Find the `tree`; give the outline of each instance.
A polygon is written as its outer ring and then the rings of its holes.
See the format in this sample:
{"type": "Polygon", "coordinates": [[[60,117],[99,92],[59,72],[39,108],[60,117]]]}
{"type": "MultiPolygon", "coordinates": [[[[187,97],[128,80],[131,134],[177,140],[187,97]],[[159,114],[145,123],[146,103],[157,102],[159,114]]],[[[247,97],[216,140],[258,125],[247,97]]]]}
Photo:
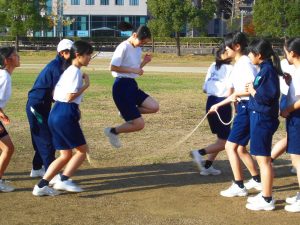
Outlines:
{"type": "MultiPolygon", "coordinates": [[[[40,22],[45,19],[41,17],[40,12],[43,10],[45,10],[46,2],[45,0],[5,0],[0,2],[0,8],[3,12],[2,16],[5,23],[10,34],[16,37],[15,46],[18,52],[19,48],[19,37],[27,35],[29,32],[33,32],[37,30],[41,30],[42,23],[40,22]]],[[[45,23],[46,25],[46,20],[45,23]]]]}
{"type": "Polygon", "coordinates": [[[151,15],[149,23],[149,26],[153,34],[153,35],[168,36],[174,35],[176,42],[177,55],[180,56],[180,32],[184,30],[188,24],[189,25],[199,27],[203,26],[204,22],[209,19],[213,16],[211,0],[202,1],[202,5],[198,8],[193,5],[191,0],[148,0],[147,3],[149,11],[151,15]]]}
{"type": "Polygon", "coordinates": [[[258,35],[265,36],[279,37],[286,36],[290,36],[299,35],[300,31],[300,0],[258,0],[254,6],[253,22],[254,24],[255,30],[258,35]]]}

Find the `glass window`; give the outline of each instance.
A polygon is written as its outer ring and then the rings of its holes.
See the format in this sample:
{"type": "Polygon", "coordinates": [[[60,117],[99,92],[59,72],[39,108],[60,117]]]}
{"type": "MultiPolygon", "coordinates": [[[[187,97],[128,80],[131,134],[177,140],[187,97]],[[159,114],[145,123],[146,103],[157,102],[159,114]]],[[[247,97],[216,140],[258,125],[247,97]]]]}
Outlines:
{"type": "Polygon", "coordinates": [[[115,5],[124,5],[124,0],[115,0],[115,5]]]}
{"type": "Polygon", "coordinates": [[[95,4],[94,0],[86,0],[86,5],[94,5],[95,4]]]}
{"type": "Polygon", "coordinates": [[[80,5],[80,0],[71,0],[71,5],[80,5]]]}
{"type": "Polygon", "coordinates": [[[134,6],[139,5],[139,0],[130,0],[129,3],[129,5],[136,5],[134,6]]]}
{"type": "Polygon", "coordinates": [[[100,5],[109,5],[109,0],[100,0],[100,5]]]}

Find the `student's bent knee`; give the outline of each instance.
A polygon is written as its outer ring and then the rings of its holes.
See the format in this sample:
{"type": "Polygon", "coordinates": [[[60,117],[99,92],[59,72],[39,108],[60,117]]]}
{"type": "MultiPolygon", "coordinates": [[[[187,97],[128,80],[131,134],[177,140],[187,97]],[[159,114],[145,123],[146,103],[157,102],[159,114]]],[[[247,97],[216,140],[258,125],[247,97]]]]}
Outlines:
{"type": "Polygon", "coordinates": [[[138,131],[143,129],[145,125],[145,123],[143,119],[144,118],[139,118],[135,120],[133,120],[133,124],[135,131],[138,131]]]}
{"type": "Polygon", "coordinates": [[[153,113],[155,113],[159,111],[159,105],[156,101],[153,105],[152,109],[153,111],[153,113]]]}

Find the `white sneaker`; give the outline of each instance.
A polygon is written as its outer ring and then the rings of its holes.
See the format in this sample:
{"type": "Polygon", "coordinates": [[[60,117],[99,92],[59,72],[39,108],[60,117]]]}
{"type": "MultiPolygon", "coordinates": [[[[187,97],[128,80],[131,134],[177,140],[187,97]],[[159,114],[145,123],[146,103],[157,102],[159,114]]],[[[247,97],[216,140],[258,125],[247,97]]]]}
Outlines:
{"type": "Polygon", "coordinates": [[[110,142],[112,146],[116,148],[120,148],[121,147],[121,143],[119,139],[119,136],[110,132],[111,127],[110,129],[110,127],[104,129],[104,134],[108,137],[110,142]]]}
{"type": "Polygon", "coordinates": [[[5,180],[2,180],[1,178],[0,183],[0,191],[3,192],[11,192],[15,190],[15,188],[7,184],[6,184],[5,180]]]}
{"type": "Polygon", "coordinates": [[[297,200],[297,201],[290,205],[286,205],[284,209],[289,212],[300,212],[300,200],[297,200]]]}
{"type": "Polygon", "coordinates": [[[37,170],[32,169],[30,173],[30,177],[34,178],[39,177],[43,177],[45,173],[45,170],[43,166],[41,169],[37,170]]]}
{"type": "Polygon", "coordinates": [[[292,197],[287,197],[286,199],[286,203],[291,204],[297,203],[295,202],[299,200],[300,202],[300,192],[296,192],[298,193],[294,196],[292,197]]]}
{"type": "Polygon", "coordinates": [[[258,202],[258,199],[262,198],[263,195],[262,192],[258,193],[257,195],[248,197],[247,199],[247,203],[252,203],[252,204],[256,202],[257,200],[258,202]]]}
{"type": "Polygon", "coordinates": [[[249,181],[244,184],[244,186],[245,186],[247,190],[249,190],[253,188],[254,188],[259,191],[262,191],[262,184],[258,182],[256,182],[252,177],[249,181]]]}
{"type": "Polygon", "coordinates": [[[246,188],[244,187],[245,188],[240,188],[237,184],[233,182],[231,186],[227,189],[223,191],[220,192],[220,195],[224,197],[232,197],[243,196],[247,196],[248,193],[246,188]]]}
{"type": "Polygon", "coordinates": [[[201,171],[204,169],[203,164],[204,159],[203,159],[202,155],[197,151],[199,150],[194,150],[190,152],[190,155],[193,160],[193,161],[198,168],[200,172],[201,171]]]}
{"type": "Polygon", "coordinates": [[[256,211],[263,210],[269,211],[275,209],[275,201],[273,198],[269,203],[265,201],[265,200],[261,195],[260,199],[258,196],[253,203],[247,203],[246,206],[247,209],[256,211]]]}
{"type": "Polygon", "coordinates": [[[206,169],[205,167],[202,168],[200,174],[205,176],[210,175],[220,175],[221,173],[221,171],[216,169],[212,166],[210,166],[210,167],[206,169]]]}
{"type": "Polygon", "coordinates": [[[58,174],[52,178],[49,183],[49,186],[52,186],[57,182],[61,180],[61,178],[60,174],[58,174]]]}
{"type": "Polygon", "coordinates": [[[55,183],[53,187],[54,189],[58,190],[62,190],[70,192],[81,192],[84,190],[81,188],[72,181],[73,180],[67,179],[69,180],[61,181],[61,180],[55,183]]]}
{"type": "Polygon", "coordinates": [[[44,186],[43,188],[39,188],[38,185],[35,185],[33,190],[32,193],[35,196],[55,196],[60,194],[61,193],[48,186],[44,186]]]}
{"type": "Polygon", "coordinates": [[[297,172],[296,168],[292,167],[290,171],[292,174],[297,174],[297,172]]]}
{"type": "MultiPolygon", "coordinates": [[[[253,203],[252,204],[256,202],[258,200],[263,197],[263,193],[261,192],[257,194],[258,195],[252,196],[247,198],[247,202],[249,203],[253,203]]],[[[276,201],[277,200],[273,199],[275,205],[276,202],[276,201]]]]}

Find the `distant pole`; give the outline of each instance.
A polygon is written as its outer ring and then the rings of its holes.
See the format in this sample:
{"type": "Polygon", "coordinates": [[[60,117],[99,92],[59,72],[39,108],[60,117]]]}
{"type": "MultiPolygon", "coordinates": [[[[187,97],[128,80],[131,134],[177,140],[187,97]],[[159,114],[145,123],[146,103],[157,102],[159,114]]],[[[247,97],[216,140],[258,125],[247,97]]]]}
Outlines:
{"type": "Polygon", "coordinates": [[[220,36],[223,37],[224,35],[224,26],[223,22],[224,12],[223,9],[221,13],[220,26],[220,36]]]}
{"type": "Polygon", "coordinates": [[[243,13],[244,13],[242,9],[241,11],[241,32],[243,32],[243,13]]]}

